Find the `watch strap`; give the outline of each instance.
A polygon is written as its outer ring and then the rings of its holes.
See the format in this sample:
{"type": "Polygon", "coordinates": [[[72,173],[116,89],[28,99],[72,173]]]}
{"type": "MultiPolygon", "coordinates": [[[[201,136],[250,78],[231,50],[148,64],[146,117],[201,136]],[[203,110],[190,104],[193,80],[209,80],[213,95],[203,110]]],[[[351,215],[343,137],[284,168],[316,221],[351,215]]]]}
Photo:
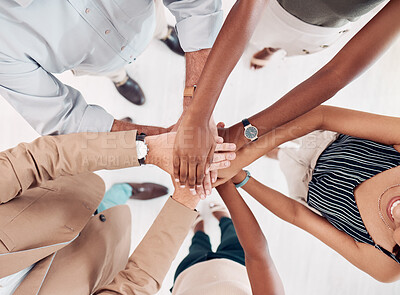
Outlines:
{"type": "Polygon", "coordinates": [[[251,176],[250,172],[246,170],[243,170],[246,172],[246,176],[244,180],[241,182],[237,184],[235,184],[236,189],[237,188],[240,188],[246,184],[250,178],[251,176]]]}
{"type": "Polygon", "coordinates": [[[244,127],[249,126],[247,125],[251,125],[248,119],[246,118],[242,120],[242,123],[244,127]]]}
{"type": "MultiPolygon", "coordinates": [[[[137,134],[136,137],[136,141],[140,141],[145,142],[145,140],[146,134],[144,133],[139,133],[141,134],[137,134]]],[[[141,165],[145,165],[146,163],[145,164],[146,157],[142,157],[144,158],[138,159],[139,164],[141,165]]]]}
{"type": "Polygon", "coordinates": [[[194,95],[194,93],[196,89],[197,85],[192,85],[194,86],[189,86],[185,87],[184,92],[184,97],[193,97],[194,95]]]}
{"type": "Polygon", "coordinates": [[[145,141],[145,137],[148,136],[144,133],[140,133],[139,135],[139,132],[136,136],[136,141],[143,141],[143,142],[145,141]]]}

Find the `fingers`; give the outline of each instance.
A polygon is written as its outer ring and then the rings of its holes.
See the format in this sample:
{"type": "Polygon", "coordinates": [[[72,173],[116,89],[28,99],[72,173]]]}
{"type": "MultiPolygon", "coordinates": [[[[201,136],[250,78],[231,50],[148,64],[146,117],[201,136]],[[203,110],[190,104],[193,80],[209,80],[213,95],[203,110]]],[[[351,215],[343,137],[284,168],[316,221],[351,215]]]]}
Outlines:
{"type": "Polygon", "coordinates": [[[217,124],[217,128],[224,128],[225,127],[225,123],[224,122],[220,122],[217,124]]]}
{"type": "Polygon", "coordinates": [[[215,152],[224,151],[235,151],[236,149],[236,145],[233,143],[220,143],[216,145],[215,152]]]}
{"type": "MultiPolygon", "coordinates": [[[[196,184],[196,191],[197,195],[202,199],[206,199],[204,198],[206,197],[204,188],[203,184],[197,186],[196,184]]],[[[205,178],[205,180],[207,176],[206,174],[205,178]]]]}
{"type": "Polygon", "coordinates": [[[179,173],[179,178],[180,186],[183,187],[184,187],[187,180],[188,168],[188,164],[187,160],[183,158],[182,160],[181,158],[179,173]]]}
{"type": "Polygon", "coordinates": [[[174,153],[173,164],[173,175],[175,182],[179,182],[180,181],[179,177],[180,169],[180,161],[179,157],[175,154],[174,153]]]}
{"type": "MultiPolygon", "coordinates": [[[[197,170],[197,164],[196,157],[189,157],[188,177],[187,180],[189,188],[192,191],[194,191],[196,182],[197,170]]],[[[203,173],[204,175],[204,172],[203,173]]]]}
{"type": "Polygon", "coordinates": [[[226,160],[234,160],[236,157],[236,153],[232,152],[228,152],[224,153],[214,153],[213,159],[213,163],[220,162],[226,160]]]}
{"type": "Polygon", "coordinates": [[[213,183],[215,183],[217,181],[218,175],[218,170],[212,170],[214,171],[210,171],[211,181],[213,183]]]}
{"type": "Polygon", "coordinates": [[[210,166],[210,171],[216,171],[216,170],[228,168],[230,166],[230,162],[229,160],[225,160],[225,161],[218,162],[216,163],[212,163],[210,166]]]}
{"type": "Polygon", "coordinates": [[[205,195],[207,196],[211,194],[212,189],[211,176],[209,172],[208,174],[206,174],[204,178],[203,185],[205,191],[205,195]]]}

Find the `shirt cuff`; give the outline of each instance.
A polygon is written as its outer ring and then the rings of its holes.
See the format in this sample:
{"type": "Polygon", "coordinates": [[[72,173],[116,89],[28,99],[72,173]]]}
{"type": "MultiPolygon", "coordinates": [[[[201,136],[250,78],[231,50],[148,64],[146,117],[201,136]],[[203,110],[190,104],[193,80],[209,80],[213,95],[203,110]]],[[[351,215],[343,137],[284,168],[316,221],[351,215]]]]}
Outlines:
{"type": "Polygon", "coordinates": [[[176,28],[180,43],[182,49],[186,52],[191,52],[212,47],[222,26],[223,22],[223,14],[222,10],[206,15],[197,15],[191,16],[180,21],[176,24],[176,28]]]}
{"type": "Polygon", "coordinates": [[[77,132],[110,132],[114,121],[114,117],[107,112],[101,107],[96,105],[88,105],[85,110],[80,124],[78,128],[77,132]]]}

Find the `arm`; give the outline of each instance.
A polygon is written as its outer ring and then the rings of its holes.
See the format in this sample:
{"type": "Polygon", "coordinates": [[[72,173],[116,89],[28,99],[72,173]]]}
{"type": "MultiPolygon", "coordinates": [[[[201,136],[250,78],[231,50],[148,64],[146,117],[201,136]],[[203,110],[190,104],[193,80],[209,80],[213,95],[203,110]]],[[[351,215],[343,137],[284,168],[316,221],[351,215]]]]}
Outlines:
{"type": "Polygon", "coordinates": [[[13,198],[22,194],[28,189],[39,186],[46,181],[67,175],[73,175],[85,173],[103,169],[119,169],[139,165],[136,153],[136,131],[127,131],[129,132],[111,133],[83,133],[55,136],[49,136],[41,137],[30,143],[24,143],[20,144],[16,147],[0,153],[0,188],[1,192],[0,199],[0,203],[6,202],[13,198]]]}
{"type": "MultiPolygon", "coordinates": [[[[330,98],[370,67],[390,46],[397,37],[400,31],[400,1],[390,1],[375,17],[348,42],[332,60],[311,77],[292,90],[271,106],[248,119],[254,125],[259,127],[259,131],[261,135],[266,133],[277,127],[288,122],[314,108],[330,98]]],[[[243,135],[243,125],[239,123],[232,127],[230,134],[224,139],[229,142],[236,142],[239,147],[247,142],[243,135]]]]}
{"type": "Polygon", "coordinates": [[[79,132],[99,132],[118,131],[137,130],[148,135],[153,135],[167,132],[164,128],[149,126],[144,126],[132,124],[116,120],[100,106],[94,105],[88,105],[79,91],[63,83],[35,63],[18,61],[11,58],[0,55],[0,95],[4,97],[24,118],[39,134],[49,134],[53,135],[74,133],[79,132]]]}
{"type": "MultiPolygon", "coordinates": [[[[189,87],[197,84],[202,71],[215,40],[223,22],[223,13],[221,9],[221,0],[163,0],[164,4],[176,18],[176,28],[181,47],[185,51],[186,65],[186,77],[185,86],[189,87]]],[[[184,97],[183,109],[184,114],[191,102],[192,97],[184,97]]]]}
{"type": "Polygon", "coordinates": [[[125,269],[118,274],[110,284],[98,290],[95,294],[119,294],[123,295],[134,294],[156,294],[160,288],[172,262],[198,214],[194,209],[199,201],[198,197],[193,197],[188,190],[181,190],[177,189],[172,198],[168,200],[151,227],[141,242],[130,257],[125,269]]]}
{"type": "MultiPolygon", "coordinates": [[[[400,145],[400,132],[398,127],[400,123],[400,118],[378,115],[370,113],[335,107],[329,106],[319,106],[314,109],[292,121],[260,137],[258,141],[252,142],[241,148],[236,154],[236,159],[232,162],[229,168],[219,171],[220,180],[215,184],[217,185],[225,181],[238,173],[242,168],[247,166],[271,150],[285,142],[292,140],[307,134],[315,130],[327,130],[374,141],[388,145],[400,145]]],[[[225,130],[229,134],[232,127],[225,130]]],[[[266,112],[263,116],[267,116],[266,112]]]]}
{"type": "Polygon", "coordinates": [[[333,226],[324,218],[316,214],[301,204],[268,187],[265,186],[253,178],[251,178],[242,188],[274,214],[280,218],[304,230],[312,235],[337,252],[356,267],[370,275],[377,280],[384,282],[388,282],[398,279],[400,273],[398,264],[370,245],[355,242],[352,238],[345,233],[338,230],[333,226]]]}
{"type": "Polygon", "coordinates": [[[269,253],[266,239],[257,221],[247,205],[244,201],[231,181],[228,182],[216,188],[229,209],[240,243],[244,249],[245,255],[246,267],[252,289],[252,293],[256,295],[275,294],[284,294],[284,288],[275,266],[269,253]]]}
{"type": "Polygon", "coordinates": [[[110,131],[114,118],[98,105],[88,105],[80,92],[69,86],[64,84],[51,74],[47,72],[36,63],[28,61],[19,61],[0,54],[0,95],[4,97],[25,119],[39,134],[63,134],[79,132],[101,132],[110,131]]]}
{"type": "Polygon", "coordinates": [[[216,103],[225,82],[234,67],[242,54],[246,45],[254,30],[265,4],[265,0],[255,0],[245,1],[241,0],[236,2],[229,14],[211,51],[206,64],[199,80],[195,96],[195,101],[190,106],[179,127],[174,149],[174,175],[176,179],[180,179],[181,184],[188,182],[189,187],[193,188],[195,184],[200,185],[203,181],[206,162],[211,160],[215,145],[215,139],[209,126],[209,122],[216,103]]]}

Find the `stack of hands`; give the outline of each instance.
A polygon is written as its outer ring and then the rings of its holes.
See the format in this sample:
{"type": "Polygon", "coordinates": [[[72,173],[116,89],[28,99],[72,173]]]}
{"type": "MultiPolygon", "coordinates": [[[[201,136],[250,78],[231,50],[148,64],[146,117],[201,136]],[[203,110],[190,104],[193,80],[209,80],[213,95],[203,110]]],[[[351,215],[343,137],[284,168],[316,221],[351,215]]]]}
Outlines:
{"type": "Polygon", "coordinates": [[[137,125],[117,120],[115,120],[112,131],[138,130],[148,135],[146,139],[149,149],[146,159],[146,164],[153,164],[161,168],[172,176],[175,188],[184,191],[186,188],[192,195],[196,195],[201,199],[205,199],[206,196],[211,194],[212,188],[224,183],[237,174],[241,169],[239,168],[240,164],[236,163],[237,168],[233,167],[231,161],[235,160],[238,150],[243,146],[249,142],[243,135],[243,126],[241,122],[226,129],[225,124],[221,122],[217,124],[214,121],[213,117],[209,118],[207,116],[201,117],[195,112],[187,112],[184,107],[184,111],[177,123],[167,128],[152,126],[137,125]],[[198,117],[194,119],[193,113],[198,117]]]}
{"type": "MultiPolygon", "coordinates": [[[[215,124],[213,120],[210,120],[209,132],[213,135],[208,138],[204,137],[201,130],[197,134],[193,132],[193,128],[183,129],[175,125],[168,130],[172,131],[165,133],[146,137],[146,142],[149,148],[149,152],[146,159],[146,163],[156,165],[168,173],[173,177],[175,188],[188,189],[192,195],[197,195],[201,199],[205,199],[206,196],[211,194],[211,190],[217,183],[222,184],[221,179],[218,179],[218,170],[227,168],[231,166],[231,162],[236,158],[236,151],[237,147],[235,143],[224,142],[224,138],[218,135],[218,130],[222,135],[224,130],[224,123],[215,124]],[[184,152],[190,153],[186,156],[184,152]],[[183,139],[178,137],[183,135],[183,139]],[[174,131],[178,128],[178,132],[174,131]]],[[[227,175],[231,175],[234,171],[227,171],[221,175],[228,181],[227,175]]]]}

